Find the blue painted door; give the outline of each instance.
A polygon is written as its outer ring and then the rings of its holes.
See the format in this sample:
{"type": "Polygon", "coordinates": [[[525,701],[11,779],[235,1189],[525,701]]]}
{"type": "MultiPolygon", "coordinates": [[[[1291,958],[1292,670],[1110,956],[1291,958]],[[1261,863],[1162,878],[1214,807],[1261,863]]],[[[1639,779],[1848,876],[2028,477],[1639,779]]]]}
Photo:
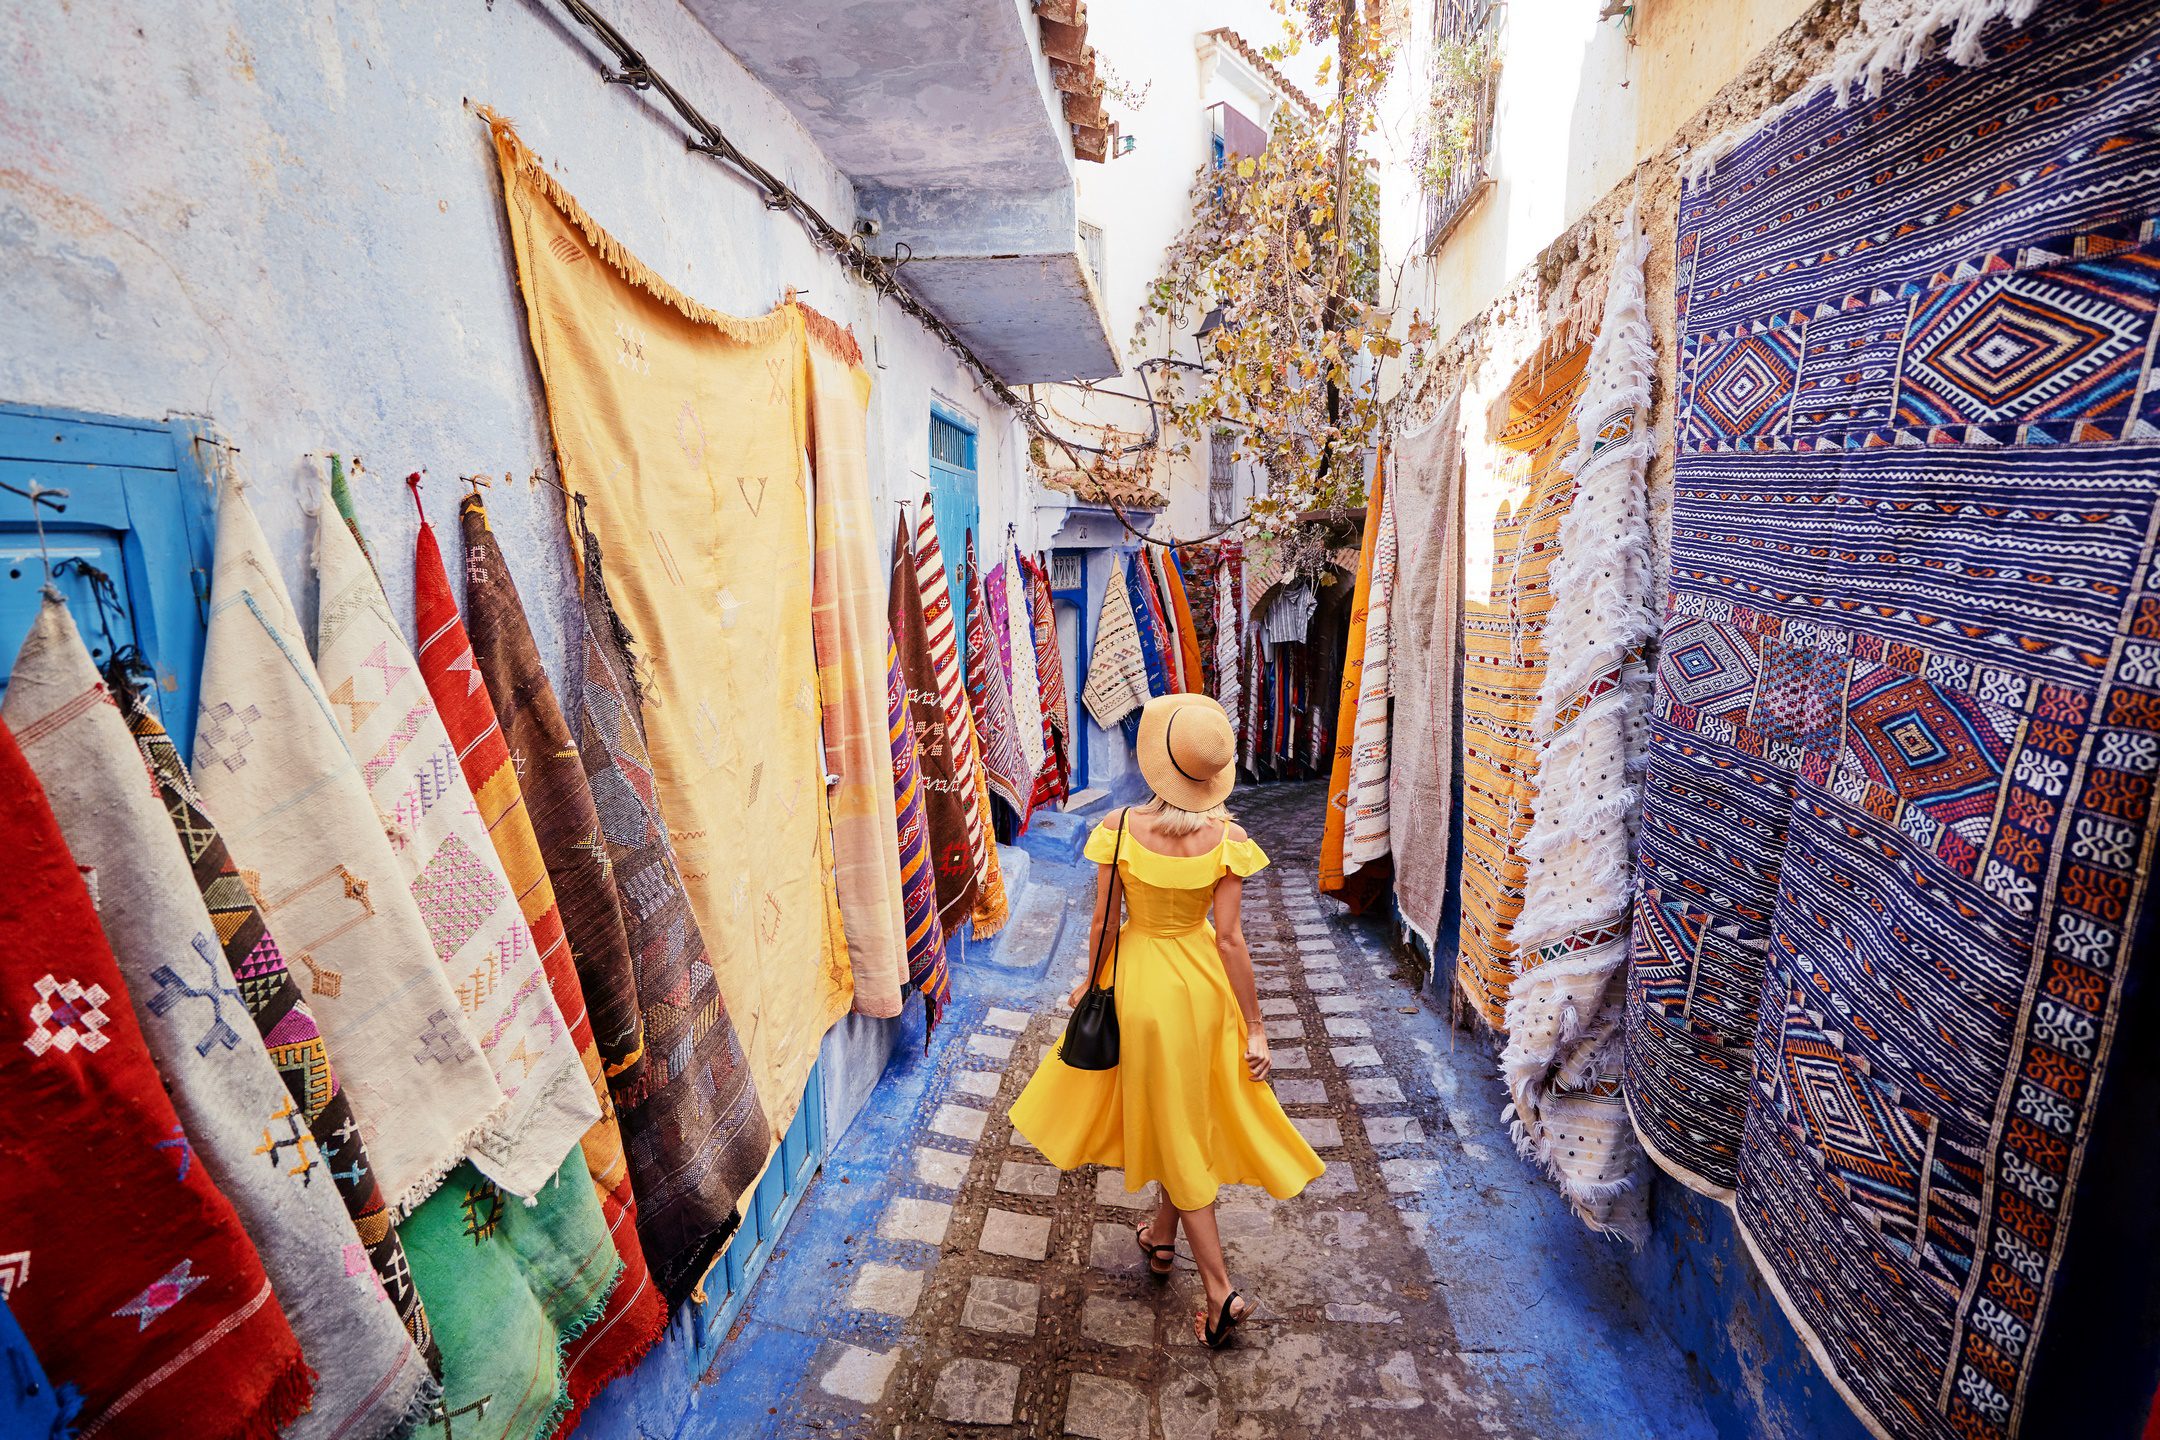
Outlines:
{"type": "Polygon", "coordinates": [[[945,558],[957,631],[963,635],[966,612],[961,576],[967,535],[975,533],[980,563],[986,571],[997,561],[994,547],[979,534],[979,504],[976,455],[977,435],[973,427],[941,407],[933,408],[930,426],[930,485],[939,541],[945,558]]]}
{"type": "Polygon", "coordinates": [[[68,600],[77,624],[101,666],[117,647],[135,646],[152,671],[151,698],[183,754],[190,752],[204,637],[213,533],[212,490],[202,448],[211,442],[195,422],[156,422],[37,407],[0,405],[0,633],[0,688],[36,613],[50,564],[52,582],[68,600]],[[33,487],[68,492],[35,515],[25,493],[33,487]]]}
{"type": "Polygon", "coordinates": [[[813,1066],[796,1116],[758,1183],[720,1260],[705,1279],[706,1299],[702,1305],[692,1302],[699,1370],[708,1365],[746,1303],[779,1238],[820,1167],[826,1150],[822,1064],[813,1066]]]}

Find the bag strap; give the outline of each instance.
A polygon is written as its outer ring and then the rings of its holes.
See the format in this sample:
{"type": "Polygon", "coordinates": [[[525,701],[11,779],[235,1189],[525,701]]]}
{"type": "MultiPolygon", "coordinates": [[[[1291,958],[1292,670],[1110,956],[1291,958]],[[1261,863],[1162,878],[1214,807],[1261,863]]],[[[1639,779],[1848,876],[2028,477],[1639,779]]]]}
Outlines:
{"type": "Polygon", "coordinates": [[[1121,813],[1117,840],[1113,850],[1111,891],[1105,913],[1105,929],[1109,931],[1112,942],[1110,953],[1111,963],[1110,984],[1106,986],[1097,985],[1094,977],[1099,972],[1103,949],[1098,938],[1096,952],[1091,959],[1090,984],[1096,988],[1107,989],[1114,988],[1116,968],[1121,940],[1121,917],[1118,912],[1121,901],[1122,873],[1119,867],[1122,845],[1130,809],[1121,813]]]}

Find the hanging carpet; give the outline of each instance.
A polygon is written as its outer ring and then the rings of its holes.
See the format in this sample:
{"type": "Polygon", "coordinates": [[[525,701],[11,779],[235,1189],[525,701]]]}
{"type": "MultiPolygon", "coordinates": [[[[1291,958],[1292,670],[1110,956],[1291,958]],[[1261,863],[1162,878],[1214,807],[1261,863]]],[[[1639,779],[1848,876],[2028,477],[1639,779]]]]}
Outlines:
{"type": "Polygon", "coordinates": [[[1461,451],[1459,436],[1459,396],[1449,396],[1424,429],[1394,436],[1389,447],[1390,497],[1401,545],[1397,582],[1390,606],[1389,641],[1392,705],[1389,769],[1389,837],[1397,905],[1405,923],[1432,947],[1447,894],[1456,747],[1455,692],[1462,594],[1461,451]]]}
{"type": "Polygon", "coordinates": [[[1376,460],[1371,502],[1376,530],[1367,599],[1365,638],[1353,732],[1349,795],[1345,817],[1344,866],[1352,876],[1373,871],[1384,888],[1388,876],[1390,822],[1388,781],[1391,750],[1390,719],[1392,689],[1391,610],[1399,557],[1393,496],[1386,482],[1387,459],[1384,447],[1376,460]]]}
{"type": "Polygon", "coordinates": [[[966,630],[966,686],[981,740],[986,778],[992,792],[1012,809],[1023,824],[1029,812],[1034,779],[1020,746],[1017,727],[1021,723],[992,632],[987,596],[970,534],[963,567],[963,580],[968,612],[966,630]]]}
{"type": "Polygon", "coordinates": [[[1541,349],[1507,393],[1505,423],[1496,439],[1505,456],[1482,499],[1467,506],[1469,527],[1490,526],[1490,568],[1469,564],[1464,580],[1472,590],[1463,604],[1463,852],[1457,977],[1463,1001],[1489,1026],[1504,1031],[1505,1010],[1516,965],[1513,926],[1522,904],[1525,865],[1520,848],[1534,817],[1538,746],[1533,724],[1545,673],[1542,634],[1553,599],[1547,576],[1574,487],[1562,463],[1576,447],[1572,414],[1582,386],[1589,347],[1576,345],[1556,355],[1541,349]]]}
{"type": "Polygon", "coordinates": [[[441,1358],[352,1108],[306,998],[263,919],[245,875],[235,866],[219,831],[204,812],[183,761],[161,723],[117,673],[124,667],[113,665],[107,677],[169,819],[192,866],[194,880],[267,1053],[308,1128],[374,1272],[431,1372],[440,1374],[441,1358]]]}
{"type": "Polygon", "coordinates": [[[177,1425],[202,1440],[271,1440],[310,1406],[314,1379],[239,1220],[198,1159],[161,1082],[85,883],[36,778],[7,726],[0,722],[0,844],[6,848],[10,904],[0,908],[0,991],[12,1036],[0,1051],[0,1181],[0,1254],[6,1304],[73,1416],[70,1434],[90,1440],[165,1440],[177,1425]]]}
{"type": "Polygon", "coordinates": [[[1151,574],[1152,567],[1143,546],[1128,555],[1126,562],[1129,595],[1145,671],[1147,688],[1151,696],[1173,693],[1176,689],[1171,651],[1175,646],[1164,625],[1158,593],[1151,574]]]}
{"type": "Polygon", "coordinates": [[[646,746],[628,633],[609,603],[600,541],[588,531],[578,536],[583,556],[583,660],[578,745],[619,894],[645,1029],[644,1059],[611,1084],[638,1202],[637,1227],[648,1263],[671,1308],[682,1302],[712,1263],[737,1221],[737,1198],[748,1192],[766,1163],[773,1141],[678,872],[646,746]]]}
{"type": "Polygon", "coordinates": [[[852,1004],[852,974],[835,889],[814,639],[811,528],[804,469],[808,430],[802,317],[788,308],[751,320],[721,315],[679,293],[602,231],[500,119],[491,117],[533,354],[542,373],[556,461],[565,487],[588,502],[586,520],[613,559],[609,596],[643,647],[646,736],[683,881],[770,1125],[783,1134],[797,1111],[823,1035],[852,1004]]]}
{"type": "Polygon", "coordinates": [[[948,937],[968,921],[978,883],[978,870],[972,853],[969,819],[977,816],[972,783],[963,791],[956,777],[953,753],[949,744],[937,673],[923,619],[922,586],[905,516],[898,521],[888,605],[892,636],[896,646],[914,733],[931,863],[936,886],[938,923],[948,937]]]}
{"type": "Polygon", "coordinates": [[[1040,683],[1043,732],[1047,761],[1036,777],[1029,812],[1061,801],[1070,790],[1070,710],[1052,599],[1047,579],[1039,566],[1022,557],[1030,616],[1030,628],[1040,683]]]}
{"type": "Polygon", "coordinates": [[[1124,566],[1112,555],[1080,699],[1098,726],[1108,730],[1145,705],[1152,692],[1124,566]]]}
{"type": "Polygon", "coordinates": [[[244,967],[237,981],[178,836],[146,777],[144,762],[63,601],[49,593],[14,664],[0,713],[37,773],[73,860],[96,885],[97,914],[142,1032],[197,1160],[238,1214],[316,1378],[313,1405],[287,1432],[297,1440],[346,1435],[362,1440],[408,1433],[437,1396],[436,1383],[367,1261],[315,1138],[259,1040],[239,990],[253,978],[244,967]]]}
{"type": "Polygon", "coordinates": [[[417,1207],[507,1104],[440,961],[370,793],[313,664],[271,548],[235,480],[222,479],[193,779],[262,913],[305,992],[335,1062],[383,1194],[395,1215],[417,1207]]]}
{"type": "Polygon", "coordinates": [[[925,996],[929,1029],[933,1029],[951,992],[945,952],[946,933],[940,920],[919,755],[910,696],[896,643],[888,634],[888,723],[899,850],[908,933],[909,982],[925,996]]]}
{"type": "Polygon", "coordinates": [[[1033,636],[1033,615],[1017,549],[1008,538],[999,564],[991,573],[990,582],[998,587],[1001,599],[995,612],[1000,625],[1000,647],[1009,657],[1010,688],[1020,744],[1028,767],[1030,795],[1033,780],[1049,761],[1043,728],[1043,698],[1033,636]]]}
{"type": "MultiPolygon", "coordinates": [[[[1324,818],[1318,889],[1342,902],[1353,913],[1363,913],[1387,889],[1386,867],[1351,863],[1346,856],[1357,801],[1360,724],[1366,709],[1365,663],[1371,650],[1372,598],[1378,578],[1379,552],[1385,509],[1385,450],[1375,464],[1354,585],[1341,678],[1335,696],[1336,724],[1326,812],[1324,818]]],[[[1378,774],[1385,781],[1385,663],[1379,675],[1378,774]]],[[[1386,622],[1384,591],[1378,630],[1384,637],[1386,622]]]]}
{"type": "Polygon", "coordinates": [[[1648,247],[1632,208],[1618,229],[1601,326],[1592,347],[1575,419],[1578,447],[1565,463],[1576,488],[1549,572],[1554,602],[1542,637],[1547,668],[1533,724],[1539,748],[1535,816],[1521,849],[1526,864],[1525,899],[1515,926],[1518,969],[1510,990],[1502,1065],[1514,1138],[1522,1153],[1548,1171],[1585,1222],[1641,1243],[1648,1236],[1645,1203],[1637,1183],[1645,1166],[1620,1094],[1620,1020],[1633,879],[1633,851],[1650,682],[1643,651],[1656,630],[1645,470],[1656,445],[1646,423],[1657,365],[1644,294],[1643,263],[1648,247]]]}
{"type": "Polygon", "coordinates": [[[1180,691],[1187,693],[1205,693],[1204,669],[1198,629],[1185,586],[1182,566],[1176,552],[1165,547],[1160,553],[1158,562],[1164,586],[1167,613],[1173,624],[1178,652],[1180,691]]]}
{"type": "Polygon", "coordinates": [[[638,1206],[615,1108],[615,1088],[634,1091],[649,1050],[615,875],[579,750],[537,650],[518,591],[478,496],[461,502],[471,654],[506,744],[582,995],[600,1076],[584,1078],[598,1115],[583,1137],[583,1152],[623,1269],[603,1320],[566,1351],[565,1362],[572,1404],[563,1424],[574,1429],[587,1400],[614,1377],[627,1371],[657,1342],[668,1321],[664,1300],[651,1281],[639,1237],[638,1206]]]}
{"type": "MultiPolygon", "coordinates": [[[[967,703],[959,646],[961,618],[952,613],[952,589],[938,534],[931,495],[925,491],[918,510],[913,552],[921,598],[922,626],[937,689],[940,732],[955,791],[964,812],[972,885],[980,883],[994,857],[994,840],[980,806],[967,800],[978,789],[978,764],[974,722],[967,703]]],[[[923,717],[918,716],[919,735],[923,717]]]]}
{"type": "Polygon", "coordinates": [[[1837,1387],[1876,1433],[1901,1439],[2134,1433],[2152,1389],[2156,1109],[2154,932],[2147,906],[2160,758],[2160,390],[2153,367],[2160,273],[2160,5],[2142,3],[1966,6],[1946,59],[1921,59],[1945,7],[1867,40],[1891,66],[1865,101],[1842,109],[1825,90],[1735,147],[1680,203],[1673,555],[1652,706],[1626,1016],[1625,1094],[1640,1134],[1670,1173],[1731,1203],[1766,1282],[1837,1387]]]}
{"type": "Polygon", "coordinates": [[[599,1114],[518,899],[459,765],[459,752],[351,527],[332,517],[334,505],[325,505],[318,519],[316,568],[322,585],[316,661],[334,719],[361,768],[437,957],[452,983],[464,1019],[510,1103],[505,1113],[475,1140],[469,1155],[502,1188],[520,1197],[537,1193],[599,1114]]]}
{"type": "Polygon", "coordinates": [[[896,828],[889,792],[890,755],[886,732],[884,642],[889,622],[884,614],[866,445],[867,410],[872,384],[852,334],[805,307],[816,551],[813,568],[813,633],[821,690],[827,771],[837,779],[829,792],[837,894],[853,977],[853,1008],[860,1014],[885,1017],[899,1015],[907,972],[905,925],[896,828]]]}

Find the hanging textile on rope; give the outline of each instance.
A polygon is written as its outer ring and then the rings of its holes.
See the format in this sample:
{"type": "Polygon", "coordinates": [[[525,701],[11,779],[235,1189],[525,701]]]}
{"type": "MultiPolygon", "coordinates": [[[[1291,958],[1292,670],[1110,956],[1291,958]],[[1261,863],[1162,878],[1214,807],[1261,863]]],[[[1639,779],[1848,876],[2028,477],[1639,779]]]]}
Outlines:
{"type": "Polygon", "coordinates": [[[2152,1230],[2160,1011],[2150,887],[2160,755],[2160,394],[2152,364],[2160,221],[2160,6],[2072,3],[1877,6],[1832,73],[1875,70],[1880,88],[1847,109],[1823,88],[1732,148],[1680,201],[1671,569],[1651,705],[1625,1023],[1625,1095],[1639,1134],[1666,1169],[1691,1188],[1727,1198],[1768,1288],[1867,1428],[1892,1440],[2133,1434],[2151,1402],[2152,1366],[2127,1359],[2160,1287],[2152,1230]]]}
{"type": "Polygon", "coordinates": [[[813,621],[828,775],[836,890],[853,978],[853,1009],[860,1014],[884,1018],[899,1015],[908,965],[896,826],[889,795],[890,755],[886,729],[884,643],[887,628],[869,477],[866,429],[872,383],[853,335],[817,312],[799,306],[806,328],[814,506],[813,621]]]}
{"type": "Polygon", "coordinates": [[[1389,840],[1388,777],[1390,768],[1392,675],[1390,642],[1392,598],[1397,576],[1398,544],[1393,498],[1386,481],[1387,452],[1384,446],[1377,458],[1371,498],[1377,528],[1366,607],[1365,640],[1353,732],[1344,853],[1345,871],[1355,874],[1373,870],[1382,889],[1392,877],[1389,840]]]}
{"type": "Polygon", "coordinates": [[[441,1363],[427,1318],[347,1095],[296,977],[291,973],[219,831],[204,812],[177,747],[126,676],[124,664],[111,663],[106,677],[191,865],[195,881],[233,971],[245,981],[238,987],[268,1054],[312,1136],[378,1280],[431,1372],[440,1375],[441,1363]]]}
{"type": "Polygon", "coordinates": [[[1152,694],[1140,636],[1123,565],[1112,556],[1081,696],[1082,702],[1099,727],[1110,729],[1141,708],[1152,694]]]}
{"type": "Polygon", "coordinates": [[[747,320],[716,313],[677,291],[600,228],[499,118],[490,115],[532,350],[544,383],[555,458],[564,487],[587,501],[586,521],[614,561],[610,597],[644,647],[647,738],[685,887],[770,1123],[782,1134],[796,1115],[824,1033],[852,1005],[853,979],[835,883],[813,621],[812,537],[803,458],[810,444],[803,315],[790,308],[747,320]],[[636,334],[635,366],[616,363],[626,331],[636,334]]]}
{"type": "Polygon", "coordinates": [[[908,928],[910,983],[925,996],[929,1029],[933,1029],[951,993],[945,953],[946,932],[940,920],[917,741],[909,693],[896,643],[888,634],[888,720],[899,849],[908,928]]]}
{"type": "Polygon", "coordinates": [[[316,660],[335,721],[361,766],[377,811],[390,827],[393,851],[468,1025],[510,1102],[507,1110],[470,1147],[472,1161],[494,1182],[513,1195],[530,1196],[546,1184],[600,1112],[564,1023],[573,1005],[558,1005],[512,884],[458,765],[458,752],[352,529],[331,518],[326,504],[317,532],[316,568],[322,584],[316,660]]]}
{"type": "Polygon", "coordinates": [[[74,1413],[69,1433],[123,1440],[165,1440],[177,1423],[202,1440],[272,1440],[312,1402],[314,1378],[239,1220],[198,1159],[159,1077],[85,883],[34,774],[5,723],[0,723],[0,845],[6,849],[10,904],[0,908],[0,993],[23,1027],[0,1051],[0,1181],[0,1255],[8,1256],[6,1304],[74,1413]]]}
{"type": "Polygon", "coordinates": [[[1392,714],[1389,778],[1390,845],[1397,905],[1405,924],[1432,950],[1446,898],[1451,838],[1456,740],[1456,667],[1462,597],[1461,450],[1459,440],[1459,395],[1450,395],[1424,429],[1394,436],[1390,448],[1390,500],[1402,545],[1389,629],[1392,714]]]}
{"type": "Polygon", "coordinates": [[[1153,565],[1143,547],[1129,556],[1127,562],[1130,593],[1150,695],[1165,695],[1176,692],[1175,665],[1175,642],[1165,623],[1158,587],[1153,577],[1153,565]]]}
{"type": "Polygon", "coordinates": [[[1553,600],[1546,575],[1557,547],[1558,527],[1572,500],[1573,484],[1561,463],[1576,447],[1572,415],[1582,383],[1589,348],[1577,345],[1556,356],[1541,350],[1507,393],[1506,423],[1496,439],[1505,457],[1482,506],[1470,507],[1469,526],[1490,525],[1490,567],[1470,566],[1465,583],[1485,589],[1464,604],[1462,913],[1457,974],[1462,999],[1488,1026],[1504,1031],[1506,1005],[1516,964],[1513,925],[1522,903],[1525,864],[1519,847],[1533,820],[1538,752],[1532,728],[1545,670],[1541,635],[1553,600]]]}
{"type": "Polygon", "coordinates": [[[1628,926],[1633,894],[1633,848],[1650,679],[1642,656],[1656,629],[1645,470],[1656,445],[1646,425],[1656,366],[1641,269],[1649,245],[1631,209],[1619,230],[1603,315],[1575,415],[1577,449],[1565,463],[1576,487],[1549,574],[1555,601],[1542,636],[1547,669],[1533,726],[1539,749],[1536,815],[1521,848],[1527,867],[1524,905],[1515,925],[1518,966],[1508,1004],[1503,1069],[1516,1145],[1551,1175],[1585,1222],[1641,1242],[1647,1235],[1646,1207],[1636,1185],[1644,1163],[1620,1094],[1620,1030],[1628,926]]]}
{"type": "Polygon", "coordinates": [[[525,816],[532,827],[584,1004],[600,1075],[583,1077],[603,1113],[587,1131],[583,1147],[623,1272],[602,1321],[564,1354],[572,1405],[562,1424],[574,1429],[587,1400],[611,1379],[627,1371],[657,1342],[667,1323],[667,1308],[651,1281],[639,1237],[638,1200],[625,1157],[615,1090],[636,1094],[649,1049],[611,855],[604,854],[601,823],[576,742],[536,647],[519,593],[478,496],[468,496],[459,507],[465,552],[467,630],[475,665],[510,753],[525,816]]]}
{"type": "Polygon", "coordinates": [[[139,752],[63,601],[49,592],[14,664],[0,713],[40,780],[73,862],[96,881],[97,915],[140,1027],[196,1158],[238,1214],[316,1378],[313,1405],[287,1432],[297,1440],[402,1435],[418,1422],[440,1392],[364,1255],[313,1135],[259,1040],[240,992],[255,979],[245,964],[236,978],[177,834],[151,786],[139,752]]]}
{"type": "MultiPolygon", "coordinates": [[[[626,1273],[631,1258],[639,1255],[632,1232],[629,1257],[621,1254],[612,1236],[626,1230],[624,1198],[616,1192],[626,1168],[613,1106],[606,1101],[604,1072],[577,969],[520,777],[478,658],[454,602],[436,534],[422,511],[415,550],[414,584],[420,672],[442,715],[488,835],[523,913],[583,1072],[586,1099],[598,1106],[600,1118],[586,1129],[570,1156],[581,1163],[603,1216],[591,1265],[580,1277],[604,1271],[627,1279],[593,1291],[593,1301],[610,1307],[602,1324],[576,1327],[591,1339],[565,1352],[565,1413],[574,1418],[612,1375],[622,1348],[639,1348],[664,1324],[641,1262],[626,1273]]],[[[555,1203],[565,1203],[581,1189],[572,1183],[555,1189],[555,1203]]],[[[551,1308],[550,1318],[569,1323],[551,1308]]],[[[575,1172],[568,1164],[557,1179],[575,1172]]]]}
{"type": "Polygon", "coordinates": [[[1000,663],[992,630],[988,600],[970,534],[963,569],[963,588],[967,601],[966,687],[981,739],[987,781],[992,792],[1010,806],[1023,829],[1030,809],[1034,773],[1028,766],[1019,742],[1018,728],[1022,721],[1009,688],[1004,665],[1000,663]]]}
{"type": "MultiPolygon", "coordinates": [[[[898,523],[889,596],[890,626],[905,684],[916,748],[941,928],[949,937],[968,921],[981,875],[971,850],[970,816],[979,821],[972,783],[961,789],[947,732],[937,672],[923,619],[923,588],[905,516],[898,523]]],[[[944,584],[940,565],[937,584],[944,584]]]]}
{"type": "MultiPolygon", "coordinates": [[[[981,872],[970,916],[971,936],[978,940],[990,939],[1001,930],[1009,917],[1009,905],[1003,881],[1002,865],[994,841],[990,843],[987,863],[981,872]]],[[[976,747],[976,786],[975,811],[987,836],[991,834],[992,817],[988,789],[977,740],[971,730],[969,744],[976,747]]]]}
{"type": "MultiPolygon", "coordinates": [[[[1386,889],[1388,877],[1384,866],[1357,866],[1346,859],[1356,783],[1359,725],[1366,706],[1364,667],[1369,654],[1372,596],[1377,582],[1381,536],[1384,528],[1386,463],[1384,448],[1375,465],[1352,595],[1346,646],[1338,691],[1334,698],[1337,717],[1321,852],[1318,890],[1343,902],[1352,913],[1363,913],[1386,889]]],[[[1380,685],[1379,768],[1384,782],[1385,750],[1385,676],[1383,663],[1380,685]]],[[[1384,589],[1379,629],[1385,635],[1384,589]]]]}
{"type": "Polygon", "coordinates": [[[1057,637],[1053,603],[1046,576],[1035,563],[1022,556],[1026,592],[1030,613],[1030,627],[1041,689],[1043,734],[1047,761],[1035,780],[1029,811],[1061,801],[1070,790],[1070,710],[1063,670],[1062,652],[1057,637]]]}
{"type": "Polygon", "coordinates": [[[1001,646],[1010,657],[1011,694],[1021,748],[1029,769],[1027,791],[1032,794],[1032,783],[1049,761],[1043,733],[1043,696],[1033,637],[1033,619],[1019,552],[1008,538],[1001,561],[990,577],[1002,596],[997,611],[1002,623],[1001,646]]]}
{"type": "Polygon", "coordinates": [[[1186,590],[1181,562],[1175,550],[1163,549],[1159,557],[1169,616],[1173,622],[1179,658],[1180,690],[1187,693],[1205,693],[1204,667],[1198,629],[1186,590]]]}
{"type": "Polygon", "coordinates": [[[659,803],[630,656],[631,637],[610,604],[599,538],[581,529],[583,649],[578,727],[579,751],[619,892],[629,901],[622,910],[645,1030],[645,1056],[611,1085],[638,1203],[637,1228],[652,1273],[672,1309],[689,1295],[737,1224],[737,1198],[751,1190],[774,1144],[740,1044],[706,956],[704,940],[689,906],[659,803]]]}
{"type": "Polygon", "coordinates": [[[931,494],[926,491],[919,505],[913,551],[920,593],[923,631],[936,686],[943,743],[955,791],[964,812],[969,859],[979,885],[994,859],[994,840],[977,805],[968,799],[977,789],[977,748],[972,715],[967,704],[959,647],[961,618],[952,614],[952,592],[938,535],[931,494]]]}
{"type": "Polygon", "coordinates": [[[505,1098],[445,972],[369,791],[318,676],[274,556],[236,480],[221,480],[209,622],[192,774],[204,802],[295,972],[330,1048],[392,1214],[402,1215],[418,1205],[506,1107],[505,1098]]]}

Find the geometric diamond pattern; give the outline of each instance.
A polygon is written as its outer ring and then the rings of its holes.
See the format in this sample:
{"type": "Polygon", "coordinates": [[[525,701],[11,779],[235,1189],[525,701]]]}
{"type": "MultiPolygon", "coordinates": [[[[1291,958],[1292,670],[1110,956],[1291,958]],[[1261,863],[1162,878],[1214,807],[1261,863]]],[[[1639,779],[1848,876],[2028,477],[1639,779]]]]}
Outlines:
{"type": "Polygon", "coordinates": [[[1686,430],[1682,443],[1688,447],[1707,444],[1753,449],[1757,440],[1783,435],[1798,379],[1802,339],[1797,330],[1758,323],[1736,334],[1694,337],[1698,347],[1684,411],[1686,430]]]}
{"type": "Polygon", "coordinates": [[[490,867],[456,835],[445,838],[424,870],[413,880],[411,888],[439,958],[448,961],[484,926],[508,895],[507,888],[490,867]]]}

